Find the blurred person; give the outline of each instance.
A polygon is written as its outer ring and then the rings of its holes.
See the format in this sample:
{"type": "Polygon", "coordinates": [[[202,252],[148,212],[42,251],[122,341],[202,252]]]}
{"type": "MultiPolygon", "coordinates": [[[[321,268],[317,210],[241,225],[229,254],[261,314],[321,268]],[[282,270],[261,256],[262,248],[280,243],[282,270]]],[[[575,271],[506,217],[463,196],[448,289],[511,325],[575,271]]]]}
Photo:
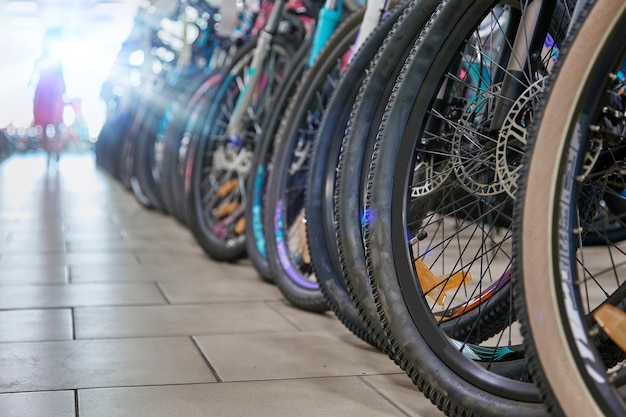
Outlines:
{"type": "Polygon", "coordinates": [[[34,119],[34,125],[41,127],[41,145],[48,156],[48,165],[54,152],[58,162],[63,144],[59,129],[63,122],[63,112],[65,104],[65,98],[66,88],[61,61],[52,55],[51,50],[56,33],[56,29],[49,29],[44,36],[41,56],[36,60],[31,82],[36,81],[33,107],[34,119]]]}

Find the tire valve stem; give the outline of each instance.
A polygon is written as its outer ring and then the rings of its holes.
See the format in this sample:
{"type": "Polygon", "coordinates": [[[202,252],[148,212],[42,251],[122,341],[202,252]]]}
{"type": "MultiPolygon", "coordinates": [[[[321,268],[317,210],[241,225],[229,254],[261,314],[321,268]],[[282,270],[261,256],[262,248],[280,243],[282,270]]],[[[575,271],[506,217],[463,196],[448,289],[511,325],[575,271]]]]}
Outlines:
{"type": "Polygon", "coordinates": [[[422,229],[417,233],[416,238],[418,241],[422,241],[428,237],[428,233],[424,230],[422,229]]]}

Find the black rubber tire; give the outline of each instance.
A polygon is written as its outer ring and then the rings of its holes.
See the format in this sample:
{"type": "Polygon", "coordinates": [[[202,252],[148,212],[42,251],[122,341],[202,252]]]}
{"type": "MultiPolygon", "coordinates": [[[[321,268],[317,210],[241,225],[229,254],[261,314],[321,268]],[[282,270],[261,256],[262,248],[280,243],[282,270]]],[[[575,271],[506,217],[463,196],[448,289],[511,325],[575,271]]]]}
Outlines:
{"type": "MultiPolygon", "coordinates": [[[[415,149],[420,145],[427,117],[438,112],[431,110],[450,65],[459,57],[459,47],[498,1],[465,1],[443,1],[414,46],[395,86],[376,141],[369,169],[365,209],[366,215],[376,213],[363,222],[368,270],[380,317],[386,333],[393,335],[395,358],[422,392],[446,414],[457,416],[547,415],[536,387],[526,379],[518,380],[524,376],[526,364],[522,351],[511,350],[507,347],[496,355],[483,359],[482,351],[462,343],[463,349],[456,348],[431,311],[417,278],[407,231],[411,209],[407,195],[413,175],[415,149]],[[482,360],[474,361],[465,356],[465,348],[479,354],[482,360]]],[[[510,319],[510,291],[497,291],[483,311],[492,311],[487,320],[502,318],[505,325],[510,319]]],[[[423,205],[415,209],[427,211],[423,205]]]]}
{"type": "MultiPolygon", "coordinates": [[[[515,207],[516,229],[514,244],[516,251],[515,297],[531,371],[553,416],[623,416],[626,412],[622,384],[615,386],[607,376],[614,363],[605,357],[611,350],[610,345],[598,345],[597,337],[605,335],[587,315],[598,308],[597,302],[612,304],[624,310],[624,290],[623,275],[613,271],[614,263],[623,263],[623,250],[615,250],[610,239],[601,239],[608,253],[603,253],[600,248],[588,248],[579,242],[580,230],[584,231],[591,219],[581,219],[585,183],[597,180],[616,168],[610,164],[598,163],[599,176],[595,174],[594,166],[581,170],[591,143],[590,125],[604,118],[601,110],[607,102],[605,95],[597,93],[610,91],[610,74],[614,74],[626,55],[623,39],[626,34],[626,4],[622,1],[608,0],[589,3],[575,29],[576,37],[561,48],[560,58],[546,89],[546,100],[535,120],[520,181],[520,196],[515,207]],[[597,283],[594,268],[585,265],[589,250],[602,271],[612,271],[611,281],[618,280],[619,288],[613,293],[605,292],[601,299],[589,301],[588,293],[597,283]]],[[[616,145],[610,142],[603,147],[617,167],[624,161],[623,145],[616,145]]]]}
{"type": "Polygon", "coordinates": [[[177,101],[172,122],[168,126],[164,136],[165,146],[164,153],[162,183],[162,195],[168,211],[182,223],[186,225],[186,218],[184,186],[185,160],[186,150],[192,136],[203,119],[202,115],[207,111],[207,103],[218,83],[220,75],[218,71],[213,71],[198,78],[199,85],[196,85],[195,92],[187,102],[177,101]]]}
{"type": "MultiPolygon", "coordinates": [[[[373,340],[359,310],[360,300],[353,300],[347,286],[348,274],[354,264],[346,262],[342,271],[340,251],[341,246],[335,224],[337,213],[334,200],[334,193],[341,178],[334,178],[340,176],[338,167],[341,144],[349,122],[352,109],[364,79],[368,79],[375,67],[372,62],[380,48],[385,48],[385,40],[394,36],[390,32],[410,2],[404,1],[393,5],[394,9],[385,18],[352,58],[335,91],[327,107],[318,131],[312,154],[306,193],[316,198],[306,198],[307,237],[313,263],[320,288],[331,309],[342,323],[354,334],[366,342],[383,350],[382,344],[373,340]]],[[[377,314],[373,320],[378,320],[377,314]]],[[[414,25],[419,26],[418,20],[414,25]]]]}
{"type": "Polygon", "coordinates": [[[368,275],[363,243],[361,218],[360,214],[363,206],[365,181],[361,178],[364,171],[364,161],[368,161],[379,126],[396,78],[410,50],[407,46],[413,44],[421,32],[421,28],[436,9],[440,2],[436,0],[429,1],[415,0],[408,6],[375,58],[358,93],[342,142],[338,159],[336,185],[334,189],[334,211],[336,226],[336,238],[338,246],[343,279],[350,296],[370,336],[381,349],[393,357],[390,341],[391,335],[386,335],[379,318],[368,275]],[[400,24],[405,21],[412,21],[412,25],[400,24]]]}
{"type": "MultiPolygon", "coordinates": [[[[290,101],[286,115],[282,122],[277,134],[268,182],[267,194],[263,210],[266,247],[271,271],[276,283],[287,300],[300,309],[317,312],[327,311],[329,307],[314,275],[312,265],[304,260],[300,266],[289,255],[285,256],[289,251],[285,240],[287,225],[283,227],[275,221],[275,213],[280,210],[282,220],[282,201],[287,189],[287,184],[292,177],[289,173],[293,155],[300,138],[299,129],[313,100],[320,89],[326,87],[327,74],[336,69],[337,60],[344,56],[356,38],[365,10],[361,10],[350,15],[339,25],[316,59],[313,65],[305,74],[296,92],[290,101]]],[[[297,173],[302,176],[299,184],[302,188],[297,201],[286,209],[292,211],[296,206],[296,212],[303,212],[305,204],[305,192],[307,170],[306,166],[297,173]]],[[[315,132],[311,131],[307,143],[309,157],[314,141],[315,132]]],[[[299,241],[307,237],[299,234],[299,241]]]]}
{"type": "MultiPolygon", "coordinates": [[[[151,105],[142,121],[140,130],[135,138],[135,152],[133,170],[134,175],[137,179],[138,185],[153,207],[165,214],[169,214],[164,202],[161,190],[161,177],[155,165],[155,143],[160,129],[164,122],[169,122],[168,108],[164,108],[160,101],[151,100],[151,105]]],[[[169,97],[167,103],[174,99],[169,97]]],[[[159,94],[159,98],[165,95],[159,94]]]]}

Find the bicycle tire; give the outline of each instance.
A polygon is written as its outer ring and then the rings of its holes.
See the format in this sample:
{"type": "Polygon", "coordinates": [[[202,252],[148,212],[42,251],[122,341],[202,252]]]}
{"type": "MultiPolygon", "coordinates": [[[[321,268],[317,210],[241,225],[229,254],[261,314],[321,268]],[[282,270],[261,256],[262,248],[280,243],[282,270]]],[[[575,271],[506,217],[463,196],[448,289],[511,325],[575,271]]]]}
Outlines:
{"type": "Polygon", "coordinates": [[[162,192],[164,201],[170,213],[182,223],[186,225],[186,219],[184,184],[185,159],[187,147],[196,128],[200,121],[207,102],[210,98],[219,80],[219,73],[215,70],[198,78],[202,80],[187,103],[177,101],[172,122],[168,126],[164,136],[164,153],[162,183],[162,192]]]}
{"type": "Polygon", "coordinates": [[[265,233],[263,225],[263,209],[268,177],[274,148],[274,142],[278,128],[288,106],[289,100],[296,90],[306,66],[306,59],[312,43],[312,37],[308,37],[297,51],[291,67],[287,72],[288,76],[287,80],[282,84],[280,93],[272,106],[274,110],[270,116],[265,121],[259,143],[254,152],[250,173],[246,186],[247,193],[250,197],[246,208],[245,215],[247,228],[246,249],[247,255],[260,277],[266,281],[274,283],[274,279],[268,262],[265,239],[265,233]]]}
{"type": "MultiPolygon", "coordinates": [[[[352,58],[340,80],[326,109],[316,136],[311,158],[311,166],[306,189],[307,196],[313,196],[317,198],[306,198],[307,237],[313,263],[320,288],[331,309],[341,322],[355,335],[366,342],[382,350],[382,344],[373,339],[358,309],[358,301],[354,301],[348,289],[341,263],[340,244],[335,225],[336,218],[339,213],[335,207],[333,190],[337,188],[341,178],[338,166],[341,143],[349,121],[351,112],[363,81],[369,77],[375,66],[371,65],[373,60],[399,19],[405,15],[404,11],[409,5],[409,0],[391,4],[392,8],[352,58]]],[[[424,4],[423,9],[428,9],[424,4]]],[[[420,25],[416,20],[415,25],[420,25]]]]}
{"type": "MultiPolygon", "coordinates": [[[[490,112],[492,108],[478,92],[466,101],[448,101],[452,107],[443,109],[438,99],[456,99],[455,82],[473,78],[465,59],[474,55],[466,51],[483,44],[473,43],[474,39],[499,39],[506,44],[509,33],[493,34],[491,29],[506,26],[500,18],[516,23],[516,11],[495,1],[443,1],[415,45],[396,84],[376,140],[367,180],[364,231],[368,270],[380,317],[387,334],[392,334],[396,359],[418,387],[432,402],[449,415],[477,416],[516,415],[546,415],[537,387],[529,381],[523,351],[512,345],[499,346],[500,336],[496,336],[496,346],[472,346],[467,340],[483,340],[494,331],[506,330],[511,322],[509,256],[497,240],[493,241],[494,252],[470,244],[458,243],[461,256],[468,247],[467,260],[457,254],[449,264],[439,256],[448,247],[437,240],[447,226],[441,225],[435,230],[427,229],[429,220],[438,221],[451,216],[452,237],[463,227],[479,238],[503,225],[510,225],[507,200],[485,199],[470,187],[475,184],[448,165],[436,166],[439,156],[446,164],[446,148],[455,159],[454,142],[472,134],[463,130],[462,120],[450,123],[445,117],[472,115],[474,111],[490,112]],[[456,306],[441,298],[444,290],[437,290],[435,302],[429,300],[420,280],[432,268],[443,268],[444,277],[451,278],[459,273],[464,277],[475,260],[482,260],[484,255],[504,253],[504,261],[496,272],[495,288],[506,285],[507,291],[497,291],[489,298],[480,298],[481,309],[472,311],[466,301],[461,306],[463,314],[451,318],[461,329],[472,322],[480,326],[456,342],[440,324],[448,321],[448,308],[456,306]],[[493,217],[477,222],[482,204],[504,209],[493,217]],[[421,175],[433,172],[436,176],[441,167],[442,176],[433,177],[428,189],[419,188],[415,180],[425,181],[432,177],[421,175]],[[439,316],[430,310],[440,302],[443,310],[439,316]],[[488,35],[478,34],[486,22],[488,35]],[[449,187],[462,185],[462,194],[449,187]],[[453,110],[457,105],[462,109],[459,114],[453,110]],[[421,270],[418,261],[425,265],[421,270]]],[[[490,92],[492,83],[485,87],[481,82],[486,79],[482,68],[472,89],[464,84],[465,92],[477,91],[490,92]]],[[[492,63],[498,61],[498,42],[485,43],[494,50],[480,50],[479,57],[489,56],[492,63]]],[[[491,266],[491,258],[484,258],[474,276],[490,276],[483,269],[491,266]]],[[[459,160],[453,165],[489,160],[478,155],[459,160]]],[[[474,297],[474,291],[484,292],[481,279],[478,285],[473,285],[465,297],[474,297]]],[[[505,191],[482,191],[487,196],[505,191]]],[[[456,287],[463,293],[465,284],[456,287]]],[[[509,240],[508,231],[501,238],[509,240]]],[[[486,151],[493,152],[495,148],[486,147],[486,151]]]]}
{"type": "Polygon", "coordinates": [[[359,314],[362,323],[366,326],[369,336],[380,349],[392,356],[390,340],[394,336],[385,334],[379,318],[367,272],[360,216],[363,198],[362,185],[363,162],[370,160],[367,156],[370,152],[369,138],[375,137],[396,78],[409,52],[407,46],[413,43],[419,35],[423,26],[440,2],[416,0],[408,6],[378,52],[366,74],[352,108],[349,120],[341,140],[341,148],[337,159],[336,176],[333,199],[334,205],[335,234],[338,248],[341,278],[359,314]],[[414,25],[403,25],[403,21],[412,21],[414,25]]]}
{"type": "Polygon", "coordinates": [[[162,108],[160,104],[156,104],[152,101],[151,106],[142,120],[141,126],[135,138],[135,152],[133,168],[133,173],[137,181],[138,186],[142,191],[143,195],[147,198],[151,206],[165,214],[168,214],[162,194],[161,189],[161,176],[159,172],[156,172],[155,159],[155,142],[161,128],[170,121],[171,115],[168,108],[162,108]]]}
{"type": "MultiPolygon", "coordinates": [[[[291,99],[286,115],[281,124],[277,134],[274,154],[272,158],[272,168],[269,174],[267,194],[264,210],[264,229],[266,233],[266,245],[269,263],[275,282],[287,300],[300,309],[317,312],[327,311],[329,307],[313,272],[313,266],[301,257],[300,248],[290,248],[284,236],[291,225],[283,222],[284,214],[296,209],[302,218],[295,230],[297,241],[306,246],[306,234],[303,215],[304,205],[304,189],[296,196],[297,200],[290,201],[288,207],[283,199],[288,191],[289,181],[295,177],[290,173],[293,153],[298,145],[298,141],[302,139],[306,142],[305,147],[314,144],[314,128],[306,138],[301,138],[299,130],[312,101],[316,99],[316,94],[326,86],[327,76],[336,69],[336,65],[350,48],[358,33],[359,26],[364,14],[364,9],[349,15],[338,27],[328,40],[311,68],[306,72],[296,92],[291,99]],[[296,258],[304,261],[299,262],[296,258]]],[[[303,154],[302,163],[297,173],[300,177],[299,186],[303,188],[306,184],[307,169],[306,165],[311,148],[303,154]]],[[[320,94],[320,105],[324,107],[323,101],[329,99],[328,90],[325,94],[320,94]]],[[[314,117],[313,123],[317,123],[322,115],[320,110],[314,117]]],[[[288,216],[287,223],[294,219],[288,216]]]]}
{"type": "MultiPolygon", "coordinates": [[[[519,222],[514,244],[517,250],[516,305],[518,309],[531,369],[550,411],[556,416],[622,416],[626,411],[626,404],[610,381],[603,356],[605,349],[598,349],[593,340],[596,334],[590,332],[592,324],[586,316],[596,305],[580,299],[585,293],[576,262],[585,268],[584,253],[589,249],[576,240],[580,233],[571,228],[585,223],[584,215],[573,211],[582,205],[585,183],[594,177],[593,168],[583,165],[584,158],[592,152],[590,124],[597,122],[604,94],[597,94],[608,90],[608,77],[626,56],[623,39],[626,34],[626,4],[621,1],[605,0],[588,7],[586,18],[580,23],[576,36],[565,50],[549,86],[546,100],[535,125],[520,188],[523,198],[515,207],[519,222]]],[[[623,282],[616,292],[623,292],[623,282]]],[[[594,270],[588,270],[589,275],[593,277],[594,270]]],[[[609,269],[612,258],[607,258],[608,262],[609,269]]],[[[608,249],[611,242],[605,240],[608,249]]]]}

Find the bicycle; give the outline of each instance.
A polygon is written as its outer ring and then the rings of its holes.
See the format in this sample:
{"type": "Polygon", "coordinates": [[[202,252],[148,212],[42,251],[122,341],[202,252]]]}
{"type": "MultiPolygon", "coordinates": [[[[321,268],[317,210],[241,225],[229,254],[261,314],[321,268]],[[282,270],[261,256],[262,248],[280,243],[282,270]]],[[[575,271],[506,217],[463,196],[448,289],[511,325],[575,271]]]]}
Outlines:
{"type": "Polygon", "coordinates": [[[188,225],[207,254],[213,258],[225,261],[236,261],[245,255],[246,224],[243,216],[246,200],[244,185],[250,165],[251,158],[263,120],[270,111],[272,100],[278,91],[297,47],[303,41],[306,30],[306,12],[294,18],[284,12],[288,1],[275,1],[260,36],[243,45],[229,67],[223,69],[221,80],[204,118],[202,132],[192,141],[186,163],[188,178],[185,184],[185,194],[188,225]]]}
{"type": "Polygon", "coordinates": [[[401,22],[412,21],[415,28],[421,28],[426,23],[440,2],[436,1],[403,2],[385,19],[354,56],[337,86],[327,107],[315,139],[306,189],[307,196],[315,196],[306,200],[307,237],[311,252],[311,256],[320,288],[332,310],[342,323],[357,336],[383,351],[388,352],[388,337],[382,337],[383,332],[367,282],[348,278],[358,273],[364,274],[364,270],[358,270],[365,262],[363,254],[348,252],[350,246],[343,244],[336,222],[353,216],[337,216],[338,210],[349,214],[353,208],[339,208],[340,200],[335,198],[335,191],[341,187],[347,176],[346,170],[359,169],[362,159],[345,164],[339,160],[347,143],[343,139],[349,137],[352,129],[366,130],[370,123],[375,127],[377,118],[369,114],[358,121],[351,120],[360,105],[367,102],[365,85],[376,90],[370,94],[383,104],[389,92],[385,92],[382,80],[396,76],[408,54],[401,39],[407,35],[401,22]]]}
{"type": "Polygon", "coordinates": [[[620,266],[625,260],[623,243],[612,238],[610,232],[595,226],[595,218],[600,214],[621,223],[624,212],[604,204],[608,196],[618,196],[623,189],[624,133],[626,50],[623,40],[626,33],[626,4],[622,1],[598,0],[589,4],[571,42],[562,49],[558,65],[548,84],[545,104],[531,135],[520,184],[524,199],[517,202],[515,211],[519,224],[514,243],[518,253],[516,269],[516,304],[524,331],[524,341],[536,380],[550,411],[557,416],[622,416],[626,411],[626,403],[619,389],[623,386],[624,344],[618,328],[624,314],[624,284],[620,266]],[[585,238],[593,233],[598,241],[595,246],[586,246],[585,238]]]}
{"type": "Polygon", "coordinates": [[[361,174],[363,202],[345,187],[339,196],[354,200],[353,212],[335,211],[341,215],[359,216],[359,227],[345,232],[354,234],[355,250],[365,251],[366,271],[379,316],[396,361],[430,399],[449,415],[546,415],[541,398],[529,375],[520,338],[513,324],[515,317],[511,305],[511,232],[512,200],[516,194],[515,171],[521,148],[510,126],[528,125],[540,99],[540,88],[550,70],[569,23],[570,4],[562,2],[443,2],[419,36],[397,80],[391,80],[394,88],[381,119],[381,126],[360,153],[366,173],[361,174]],[[482,401],[464,401],[478,396],[482,401]]]}

